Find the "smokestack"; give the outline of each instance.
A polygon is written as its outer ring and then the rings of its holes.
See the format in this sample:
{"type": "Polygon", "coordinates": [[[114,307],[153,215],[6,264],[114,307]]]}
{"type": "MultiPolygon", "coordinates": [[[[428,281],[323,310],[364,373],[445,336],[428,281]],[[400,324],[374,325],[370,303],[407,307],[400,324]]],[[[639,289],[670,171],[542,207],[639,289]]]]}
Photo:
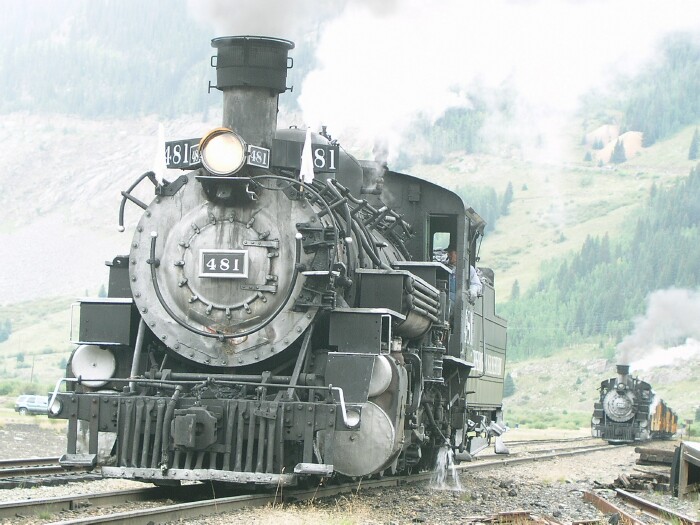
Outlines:
{"type": "Polygon", "coordinates": [[[616,367],[618,375],[625,376],[629,374],[630,365],[619,365],[619,363],[616,367]]]}
{"type": "Polygon", "coordinates": [[[618,364],[616,367],[618,376],[618,381],[617,379],[618,384],[626,384],[628,375],[629,375],[630,365],[622,365],[618,364]]]}
{"type": "Polygon", "coordinates": [[[216,88],[223,92],[223,126],[236,131],[249,144],[271,148],[277,125],[278,96],[287,90],[286,83],[287,69],[291,67],[291,61],[287,52],[295,47],[293,42],[281,39],[255,36],[231,36],[212,39],[211,46],[217,49],[216,62],[212,56],[212,66],[216,67],[217,77],[216,88]]]}

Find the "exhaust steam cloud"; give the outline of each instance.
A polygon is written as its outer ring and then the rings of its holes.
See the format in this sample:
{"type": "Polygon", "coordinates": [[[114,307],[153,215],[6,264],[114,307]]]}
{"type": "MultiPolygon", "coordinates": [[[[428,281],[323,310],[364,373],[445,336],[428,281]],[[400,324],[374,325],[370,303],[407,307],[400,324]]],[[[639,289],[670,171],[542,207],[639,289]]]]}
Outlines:
{"type": "MultiPolygon", "coordinates": [[[[317,68],[303,80],[299,102],[303,114],[296,124],[317,129],[324,123],[335,136],[355,135],[371,145],[378,140],[388,143],[390,160],[415,117],[420,116],[434,123],[449,107],[470,107],[469,93],[477,88],[483,93],[505,88],[517,91],[516,121],[509,123],[508,135],[532,142],[533,136],[545,137],[543,155],[556,160],[562,133],[562,116],[574,110],[579,96],[593,87],[604,88],[614,74],[634,72],[652,57],[655,44],[669,32],[700,30],[700,3],[692,0],[622,0],[612,3],[601,0],[561,0],[549,3],[542,0],[497,0],[490,2],[446,0],[437,3],[414,0],[375,2],[368,0],[338,0],[327,2],[265,0],[226,2],[222,0],[190,1],[190,9],[202,20],[210,20],[218,34],[255,34],[315,42],[317,68]]],[[[494,121],[485,126],[503,138],[502,122],[494,121]]]]}

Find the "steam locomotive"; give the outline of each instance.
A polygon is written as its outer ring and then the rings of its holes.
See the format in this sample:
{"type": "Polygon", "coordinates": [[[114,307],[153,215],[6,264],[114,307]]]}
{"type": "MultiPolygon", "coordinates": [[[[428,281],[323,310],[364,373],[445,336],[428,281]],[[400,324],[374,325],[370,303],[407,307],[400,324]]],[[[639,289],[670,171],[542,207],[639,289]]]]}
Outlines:
{"type": "Polygon", "coordinates": [[[593,416],[591,421],[592,435],[612,443],[622,444],[653,439],[670,439],[677,430],[677,416],[664,401],[656,396],[650,384],[629,375],[629,365],[617,365],[618,376],[601,382],[599,401],[595,403],[593,416]]]}
{"type": "Polygon", "coordinates": [[[68,420],[68,446],[60,462],[65,468],[100,466],[103,476],[170,484],[193,479],[239,484],[294,485],[303,480],[337,475],[355,478],[431,468],[443,446],[464,458],[500,440],[507,323],[496,314],[492,270],[482,269],[483,292],[472,305],[468,288],[470,264],[475,265],[485,222],[453,192],[426,181],[388,169],[386,163],[356,160],[325,132],[294,129],[277,130],[278,96],[285,91],[292,41],[264,37],[242,36],[214,38],[217,89],[223,92],[223,125],[200,138],[166,142],[167,166],[184,170],[174,181],[159,181],[151,171],[142,175],[121,195],[120,228],[123,232],[126,203],[143,208],[128,254],[110,260],[108,297],[81,299],[75,306],[72,338],[76,345],[63,378],[50,398],[50,417],[68,420]],[[453,269],[432,256],[452,242],[457,248],[460,262],[453,269]],[[139,184],[151,182],[156,193],[149,205],[132,195],[139,184]]]}

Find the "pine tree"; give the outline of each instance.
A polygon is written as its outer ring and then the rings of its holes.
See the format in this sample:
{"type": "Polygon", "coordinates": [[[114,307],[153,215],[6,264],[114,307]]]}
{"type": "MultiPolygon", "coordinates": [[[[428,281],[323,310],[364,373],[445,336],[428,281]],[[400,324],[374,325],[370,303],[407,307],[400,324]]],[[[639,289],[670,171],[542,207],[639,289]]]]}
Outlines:
{"type": "Polygon", "coordinates": [[[624,145],[619,138],[616,143],[609,162],[618,164],[626,161],[626,158],[624,145]]]}
{"type": "Polygon", "coordinates": [[[688,160],[697,160],[700,153],[700,136],[697,128],[696,128],[693,135],[690,146],[688,156],[688,160]]]}
{"type": "Polygon", "coordinates": [[[12,327],[11,323],[9,319],[6,319],[5,322],[0,324],[0,342],[2,342],[6,341],[9,337],[12,331],[12,327]]]}
{"type": "Polygon", "coordinates": [[[587,151],[584,157],[584,162],[588,162],[592,161],[592,156],[590,151],[587,151]]]}
{"type": "Polygon", "coordinates": [[[514,394],[516,390],[515,383],[510,373],[507,373],[504,379],[503,394],[503,398],[508,397],[514,394]]]}
{"type": "Polygon", "coordinates": [[[516,279],[513,283],[511,293],[511,300],[514,300],[519,298],[520,294],[520,286],[518,280],[516,279]]]}
{"type": "Polygon", "coordinates": [[[512,182],[509,182],[502,198],[501,207],[501,215],[508,215],[508,208],[513,199],[513,189],[512,182]]]}

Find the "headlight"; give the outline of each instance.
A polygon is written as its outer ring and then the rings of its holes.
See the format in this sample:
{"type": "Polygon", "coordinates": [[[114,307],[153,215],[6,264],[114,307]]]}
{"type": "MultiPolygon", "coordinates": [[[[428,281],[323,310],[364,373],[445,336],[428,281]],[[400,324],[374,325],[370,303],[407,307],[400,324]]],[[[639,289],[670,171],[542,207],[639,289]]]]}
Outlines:
{"type": "Polygon", "coordinates": [[[596,425],[600,424],[601,421],[600,418],[595,417],[593,418],[592,419],[592,423],[596,425]]]}
{"type": "Polygon", "coordinates": [[[360,412],[355,409],[351,408],[346,410],[346,425],[350,428],[357,428],[360,423],[360,412]]]}
{"type": "Polygon", "coordinates": [[[236,172],[244,165],[246,157],[246,145],[242,138],[228,128],[216,128],[205,135],[200,142],[199,149],[202,163],[206,170],[214,175],[223,176],[230,175],[236,172]]]}
{"type": "Polygon", "coordinates": [[[640,428],[646,428],[648,425],[648,421],[646,420],[642,420],[639,424],[640,428]]]}
{"type": "Polygon", "coordinates": [[[60,401],[57,397],[49,407],[49,412],[51,415],[55,416],[59,415],[62,410],[63,406],[61,401],[60,401]]]}
{"type": "Polygon", "coordinates": [[[116,361],[114,356],[110,350],[102,348],[96,345],[80,345],[75,351],[71,360],[71,369],[73,374],[76,378],[80,377],[84,385],[94,388],[104,386],[108,379],[112,378],[116,369],[116,361]]]}

